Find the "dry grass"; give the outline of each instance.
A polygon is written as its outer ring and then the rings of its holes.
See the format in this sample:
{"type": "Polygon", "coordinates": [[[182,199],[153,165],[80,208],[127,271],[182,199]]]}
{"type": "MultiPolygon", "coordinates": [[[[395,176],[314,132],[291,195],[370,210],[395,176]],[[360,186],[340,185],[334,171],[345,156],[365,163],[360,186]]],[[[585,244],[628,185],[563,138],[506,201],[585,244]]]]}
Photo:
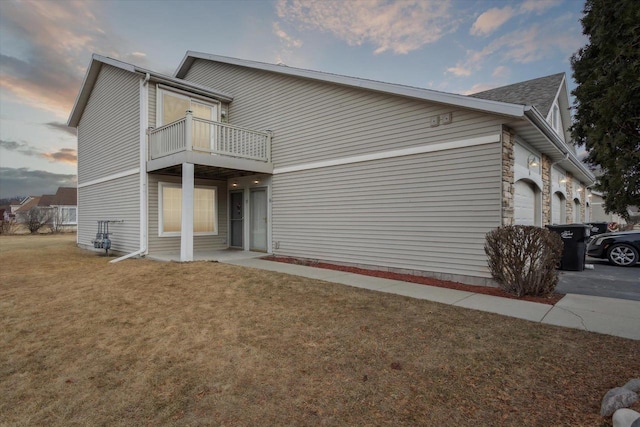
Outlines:
{"type": "Polygon", "coordinates": [[[516,319],[286,275],[206,262],[183,264],[131,260],[109,265],[104,257],[78,250],[70,236],[1,236],[0,241],[0,419],[2,425],[504,425],[533,426],[566,425],[607,425],[598,415],[601,398],[609,388],[621,385],[640,371],[640,342],[527,322],[516,319]]]}

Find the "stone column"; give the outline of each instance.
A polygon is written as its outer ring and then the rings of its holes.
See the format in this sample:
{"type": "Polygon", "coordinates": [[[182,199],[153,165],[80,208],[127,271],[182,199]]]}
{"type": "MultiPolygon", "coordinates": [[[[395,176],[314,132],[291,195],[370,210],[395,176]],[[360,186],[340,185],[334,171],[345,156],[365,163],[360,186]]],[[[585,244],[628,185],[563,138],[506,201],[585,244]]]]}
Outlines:
{"type": "Polygon", "coordinates": [[[542,225],[550,224],[552,219],[551,214],[551,159],[547,156],[543,154],[541,155],[542,177],[542,225]]]}
{"type": "Polygon", "coordinates": [[[586,204],[587,200],[586,191],[586,187],[585,187],[580,184],[580,187],[582,191],[579,193],[579,197],[581,201],[580,210],[580,216],[581,222],[584,222],[586,218],[585,213],[586,215],[586,204]]]}
{"type": "Polygon", "coordinates": [[[515,133],[507,127],[503,125],[502,130],[502,225],[513,225],[514,221],[514,197],[515,189],[514,174],[515,154],[514,150],[515,138],[515,133]]]}
{"type": "Polygon", "coordinates": [[[568,172],[566,172],[566,193],[567,197],[566,204],[566,223],[573,223],[573,214],[574,204],[573,197],[574,199],[573,192],[573,176],[568,172]]]}

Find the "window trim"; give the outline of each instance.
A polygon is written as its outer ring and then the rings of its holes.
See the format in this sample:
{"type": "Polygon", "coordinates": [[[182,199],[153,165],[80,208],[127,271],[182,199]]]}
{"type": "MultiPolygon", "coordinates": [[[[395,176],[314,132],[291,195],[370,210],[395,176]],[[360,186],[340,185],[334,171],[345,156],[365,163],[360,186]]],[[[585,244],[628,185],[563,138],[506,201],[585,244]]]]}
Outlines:
{"type": "MultiPolygon", "coordinates": [[[[158,237],[181,237],[181,231],[177,232],[164,232],[163,213],[163,187],[178,188],[182,191],[182,185],[178,183],[160,181],[158,184],[158,193],[157,197],[158,205],[158,237]]],[[[214,190],[213,207],[213,213],[214,231],[210,232],[193,232],[193,236],[217,236],[219,233],[218,210],[218,187],[210,185],[195,185],[194,188],[214,190]]]]}
{"type": "Polygon", "coordinates": [[[557,102],[554,102],[552,109],[551,116],[552,120],[552,126],[555,131],[559,134],[562,132],[561,119],[559,106],[558,106],[557,102]]]}
{"type": "Polygon", "coordinates": [[[61,225],[77,225],[77,213],[78,211],[77,206],[67,205],[61,205],[56,207],[61,211],[60,213],[61,217],[64,221],[63,221],[61,225]],[[70,211],[73,210],[75,211],[75,221],[64,220],[66,218],[65,217],[63,211],[66,209],[70,211]]]}

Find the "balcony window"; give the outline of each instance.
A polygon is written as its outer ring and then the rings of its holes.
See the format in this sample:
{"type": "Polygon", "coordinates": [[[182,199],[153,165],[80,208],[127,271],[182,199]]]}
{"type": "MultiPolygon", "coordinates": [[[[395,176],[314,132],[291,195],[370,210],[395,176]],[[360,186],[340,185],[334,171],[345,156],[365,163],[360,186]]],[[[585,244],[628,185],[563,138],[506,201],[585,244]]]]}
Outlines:
{"type": "Polygon", "coordinates": [[[157,109],[158,113],[157,120],[157,125],[160,126],[176,121],[184,117],[187,110],[191,110],[194,117],[215,121],[218,121],[218,106],[217,104],[191,98],[187,96],[162,89],[158,89],[158,102],[157,109]]]}

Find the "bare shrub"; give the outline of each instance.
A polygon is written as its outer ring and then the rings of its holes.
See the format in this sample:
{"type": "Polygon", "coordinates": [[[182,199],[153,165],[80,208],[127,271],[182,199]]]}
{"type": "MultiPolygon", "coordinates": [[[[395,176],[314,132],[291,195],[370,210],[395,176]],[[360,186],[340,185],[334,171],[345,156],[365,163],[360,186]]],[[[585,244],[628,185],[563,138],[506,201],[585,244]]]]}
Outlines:
{"type": "Polygon", "coordinates": [[[13,233],[14,232],[15,220],[11,219],[8,219],[4,220],[0,220],[0,234],[8,235],[13,233]]]}
{"type": "Polygon", "coordinates": [[[31,233],[37,233],[39,229],[43,226],[47,224],[51,221],[51,213],[49,209],[42,208],[38,207],[34,207],[24,214],[25,224],[31,233]]]}
{"type": "Polygon", "coordinates": [[[526,295],[541,296],[549,295],[554,291],[559,279],[556,269],[562,257],[563,243],[559,235],[541,227],[515,225],[498,228],[486,234],[485,252],[488,257],[488,263],[491,274],[503,290],[521,297],[526,295]]]}

